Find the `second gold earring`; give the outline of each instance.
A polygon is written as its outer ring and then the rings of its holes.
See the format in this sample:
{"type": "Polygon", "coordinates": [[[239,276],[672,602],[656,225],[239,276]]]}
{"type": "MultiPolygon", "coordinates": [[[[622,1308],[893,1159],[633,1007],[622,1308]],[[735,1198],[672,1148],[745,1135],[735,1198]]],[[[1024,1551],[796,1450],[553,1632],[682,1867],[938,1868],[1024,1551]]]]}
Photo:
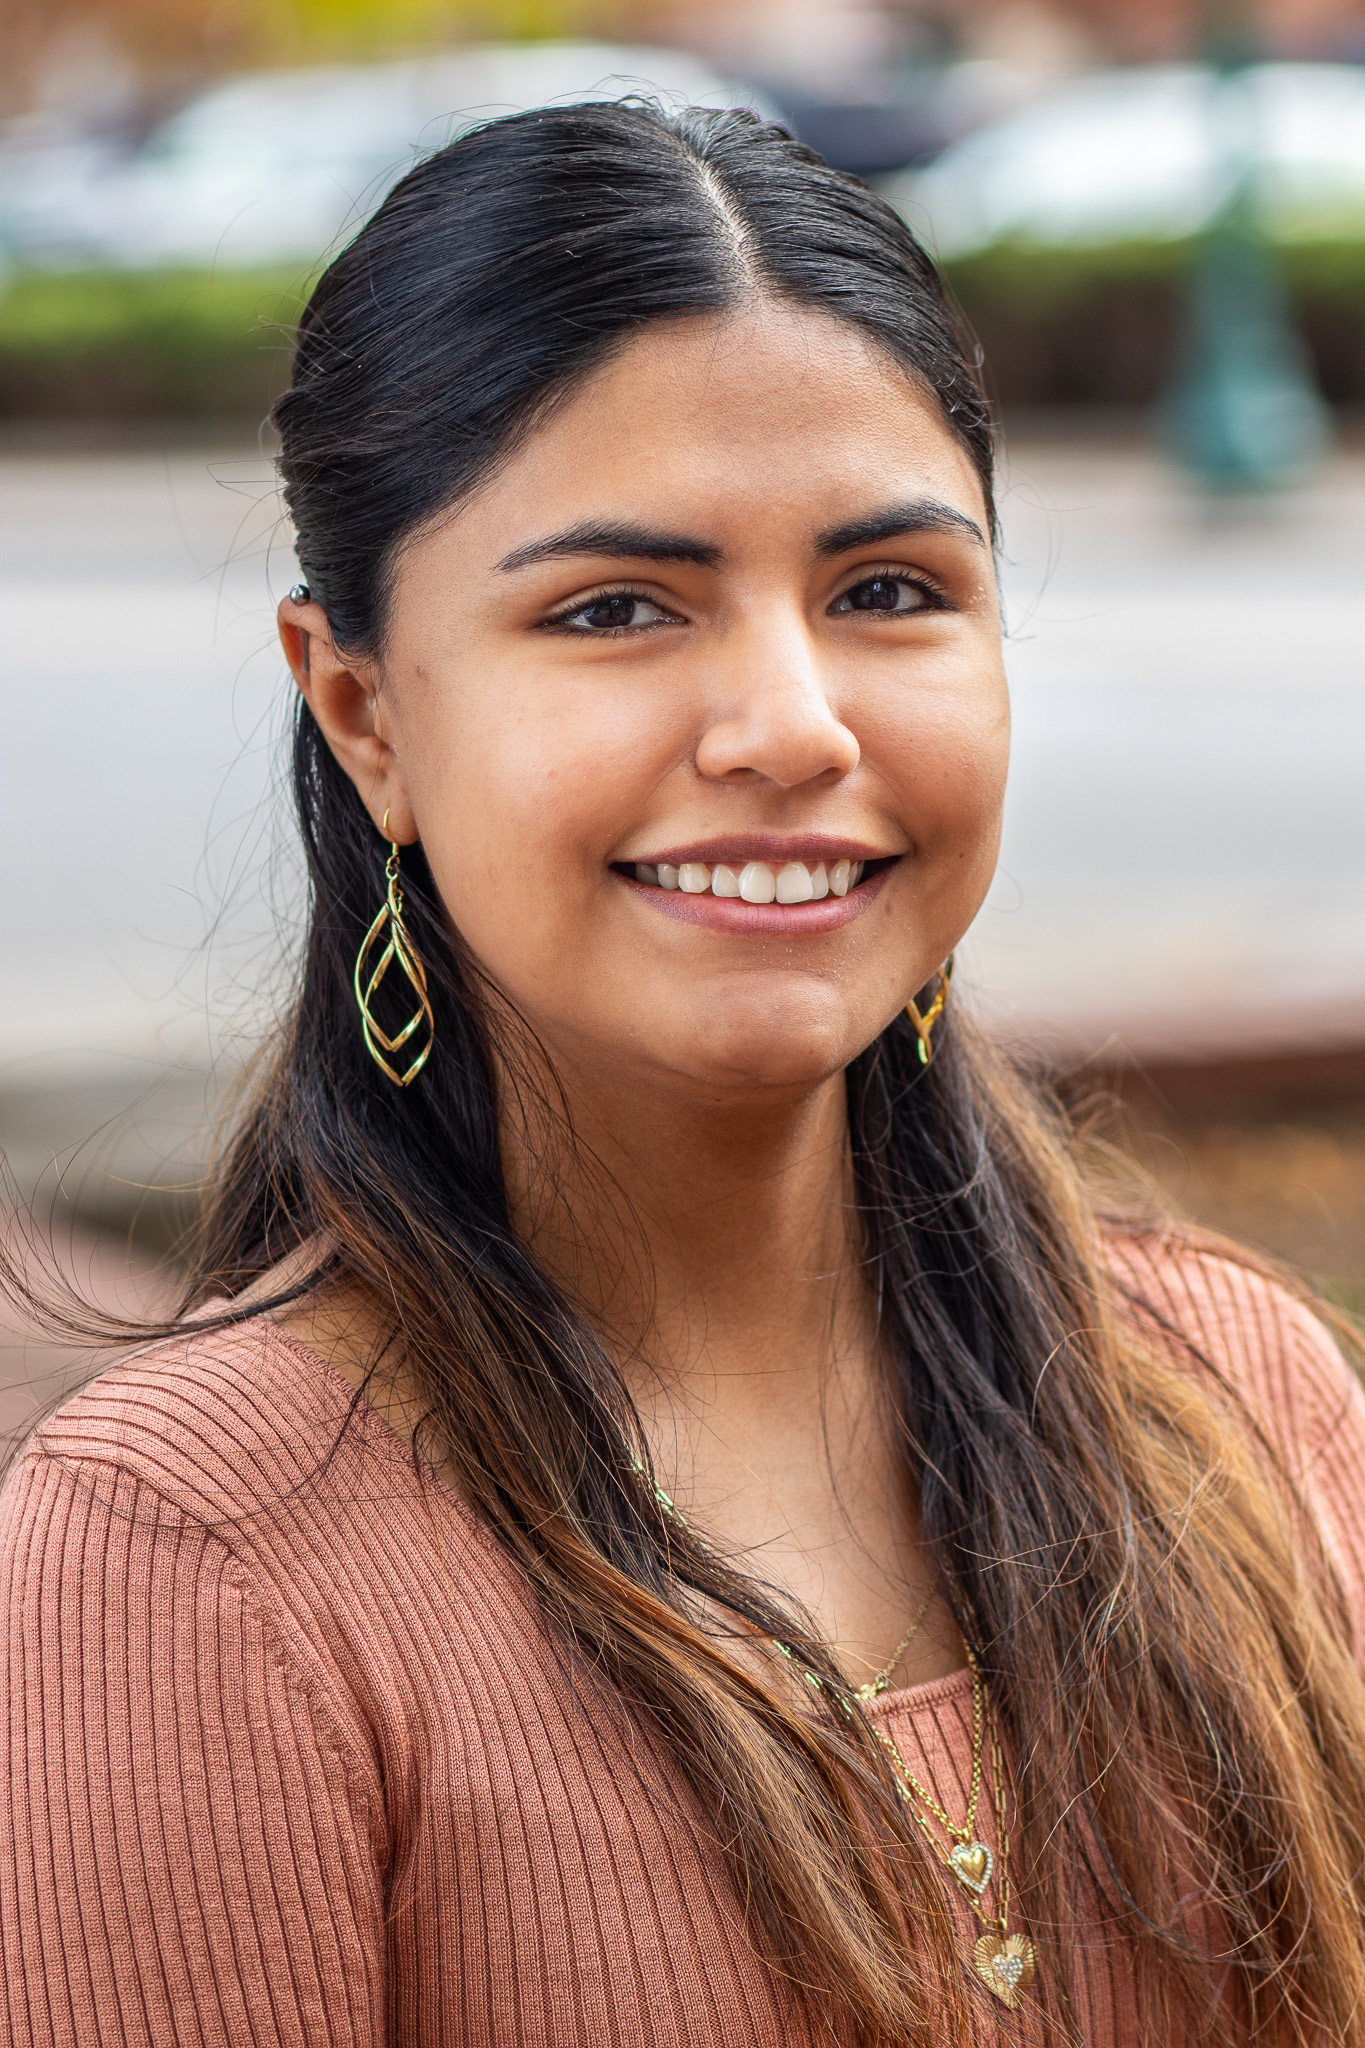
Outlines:
{"type": "Polygon", "coordinates": [[[913,1000],[906,1005],[906,1012],[918,1036],[918,1056],[921,1064],[927,1066],[930,1062],[933,1050],[932,1039],[934,1028],[943,1016],[950,989],[954,960],[951,953],[938,973],[938,984],[934,997],[923,1013],[913,1000]]]}

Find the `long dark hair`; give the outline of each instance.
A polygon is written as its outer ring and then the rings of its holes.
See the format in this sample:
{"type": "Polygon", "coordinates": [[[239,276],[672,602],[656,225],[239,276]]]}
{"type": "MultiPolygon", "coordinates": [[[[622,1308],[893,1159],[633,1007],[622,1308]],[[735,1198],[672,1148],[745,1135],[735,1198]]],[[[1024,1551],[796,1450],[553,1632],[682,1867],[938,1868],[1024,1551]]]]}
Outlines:
{"type": "MultiPolygon", "coordinates": [[[[1051,1961],[1039,1988],[1059,2034],[1074,2031],[1064,1958],[1097,1903],[1128,1934],[1151,2028],[1185,2005],[1217,2041],[1306,2035],[1365,2043],[1365,1717],[1326,1569],[1306,1580],[1254,1442],[1172,1362],[1122,1299],[1063,1124],[954,1011],[925,1070],[908,1025],[895,1023],[847,1071],[851,1147],[901,1437],[943,1593],[982,1663],[1018,1773],[1017,1869],[1051,1961]],[[1197,1922],[1180,1905],[1190,1873],[1203,1898],[1197,1922]]],[[[452,940],[418,847],[403,856],[410,926],[430,976],[438,1052],[414,1089],[394,1089],[364,1052],[350,985],[356,946],[383,894],[384,847],[306,708],[298,710],[293,774],[313,893],[299,995],[214,1188],[187,1307],[244,1290],[304,1244],[326,1247],[293,1291],[342,1276],[377,1302],[429,1411],[422,1438],[535,1589],[558,1641],[612,1678],[626,1711],[651,1717],[712,1819],[766,1950],[846,2039],[931,2044],[967,2036],[971,2007],[937,1868],[901,1811],[882,1751],[861,1714],[801,1709],[777,1665],[767,1683],[704,1617],[723,1609],[747,1636],[785,1640],[837,1697],[845,1681],[809,1624],[670,1519],[655,1495],[639,1425],[605,1336],[542,1272],[510,1221],[498,1140],[490,1002],[452,940]]],[[[883,201],[753,116],[620,103],[524,114],[472,132],[410,173],[320,279],[299,329],[293,382],[274,412],[303,570],[343,649],[380,653],[395,562],[406,540],[466,495],[573,384],[653,321],[710,314],[762,293],[853,323],[934,398],[991,496],[989,412],[930,259],[883,201]]]]}

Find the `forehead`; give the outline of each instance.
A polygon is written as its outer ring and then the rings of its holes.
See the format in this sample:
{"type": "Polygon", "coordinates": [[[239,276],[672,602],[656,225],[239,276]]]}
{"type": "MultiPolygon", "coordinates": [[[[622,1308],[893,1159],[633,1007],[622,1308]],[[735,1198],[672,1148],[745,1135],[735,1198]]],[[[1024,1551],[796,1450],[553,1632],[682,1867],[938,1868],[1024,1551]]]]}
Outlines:
{"type": "Polygon", "coordinates": [[[577,516],[586,503],[642,517],[706,520],[719,541],[791,518],[820,529],[891,499],[933,496],[985,527],[984,495],[973,462],[947,425],[937,401],[867,335],[827,314],[758,300],[719,317],[699,317],[658,324],[631,342],[575,388],[520,445],[456,518],[515,545],[512,527],[530,518],[539,529],[577,516]]]}

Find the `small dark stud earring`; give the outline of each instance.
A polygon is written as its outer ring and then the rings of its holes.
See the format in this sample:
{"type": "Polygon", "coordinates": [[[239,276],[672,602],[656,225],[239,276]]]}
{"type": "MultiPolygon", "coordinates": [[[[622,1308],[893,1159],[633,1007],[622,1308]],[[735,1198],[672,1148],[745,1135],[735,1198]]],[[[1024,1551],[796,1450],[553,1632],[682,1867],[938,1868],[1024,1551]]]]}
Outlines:
{"type": "Polygon", "coordinates": [[[309,586],[305,583],[299,583],[292,587],[288,593],[290,601],[300,606],[311,602],[311,592],[309,586]]]}

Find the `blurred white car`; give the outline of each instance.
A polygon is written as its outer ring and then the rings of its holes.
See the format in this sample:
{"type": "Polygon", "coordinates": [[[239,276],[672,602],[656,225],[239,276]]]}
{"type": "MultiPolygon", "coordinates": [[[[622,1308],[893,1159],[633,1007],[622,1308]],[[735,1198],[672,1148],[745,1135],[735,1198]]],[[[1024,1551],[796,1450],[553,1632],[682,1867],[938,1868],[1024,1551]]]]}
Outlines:
{"type": "Polygon", "coordinates": [[[239,77],[207,91],[154,131],[142,148],[127,157],[87,141],[49,142],[17,126],[0,154],[0,241],[19,262],[56,267],[245,266],[316,259],[365,216],[415,159],[483,119],[536,106],[641,93],[674,104],[757,105],[750,89],[726,84],[696,58],[670,49],[584,43],[481,46],[438,56],[374,65],[333,65],[239,77]]]}
{"type": "Polygon", "coordinates": [[[1263,64],[1227,77],[1198,66],[1145,67],[1088,76],[954,143],[925,171],[894,181],[889,192],[910,222],[947,258],[1012,238],[1053,245],[1183,236],[1203,228],[1249,168],[1270,230],[1283,236],[1365,232],[1365,67],[1341,64],[1263,64]]]}

